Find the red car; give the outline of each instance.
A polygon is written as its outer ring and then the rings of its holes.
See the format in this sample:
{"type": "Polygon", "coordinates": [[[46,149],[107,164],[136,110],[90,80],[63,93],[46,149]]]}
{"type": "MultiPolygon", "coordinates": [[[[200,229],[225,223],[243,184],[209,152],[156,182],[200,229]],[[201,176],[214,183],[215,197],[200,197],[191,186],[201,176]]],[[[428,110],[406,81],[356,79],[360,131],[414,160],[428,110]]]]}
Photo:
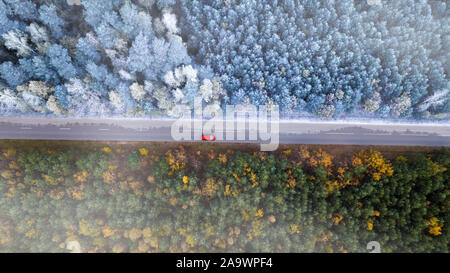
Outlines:
{"type": "Polygon", "coordinates": [[[216,139],[215,135],[202,135],[202,141],[215,141],[216,139]]]}

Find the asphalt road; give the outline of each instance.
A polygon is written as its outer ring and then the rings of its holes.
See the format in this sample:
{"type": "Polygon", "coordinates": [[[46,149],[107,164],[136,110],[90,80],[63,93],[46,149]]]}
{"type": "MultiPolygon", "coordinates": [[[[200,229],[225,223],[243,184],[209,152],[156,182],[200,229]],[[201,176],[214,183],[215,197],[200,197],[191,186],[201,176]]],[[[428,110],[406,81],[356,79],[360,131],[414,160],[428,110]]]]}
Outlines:
{"type": "MultiPolygon", "coordinates": [[[[88,120],[52,119],[17,119],[0,118],[0,139],[31,139],[54,140],[82,140],[105,141],[174,141],[171,135],[171,125],[173,121],[125,120],[88,120]]],[[[305,123],[280,123],[279,144],[343,144],[366,145],[390,145],[413,146],[450,146],[450,126],[443,126],[387,125],[337,124],[305,123]]],[[[248,140],[248,129],[246,129],[246,140],[218,140],[216,141],[267,143],[259,140],[248,140]]],[[[216,135],[221,133],[216,131],[216,135]]]]}

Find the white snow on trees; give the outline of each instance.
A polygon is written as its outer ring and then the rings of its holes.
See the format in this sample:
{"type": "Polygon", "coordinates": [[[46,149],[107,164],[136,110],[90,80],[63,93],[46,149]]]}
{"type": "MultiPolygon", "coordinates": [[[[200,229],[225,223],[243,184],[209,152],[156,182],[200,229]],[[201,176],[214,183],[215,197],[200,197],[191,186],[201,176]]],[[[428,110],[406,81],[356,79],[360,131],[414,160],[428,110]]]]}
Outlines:
{"type": "Polygon", "coordinates": [[[128,88],[130,88],[131,94],[134,99],[138,101],[142,100],[144,97],[146,93],[143,86],[140,85],[136,82],[135,82],[128,88]]]}
{"type": "Polygon", "coordinates": [[[21,56],[27,56],[31,54],[33,50],[32,49],[28,44],[28,38],[27,34],[19,30],[12,30],[2,35],[2,37],[4,40],[4,44],[8,49],[12,50],[16,50],[18,55],[21,56]]]}

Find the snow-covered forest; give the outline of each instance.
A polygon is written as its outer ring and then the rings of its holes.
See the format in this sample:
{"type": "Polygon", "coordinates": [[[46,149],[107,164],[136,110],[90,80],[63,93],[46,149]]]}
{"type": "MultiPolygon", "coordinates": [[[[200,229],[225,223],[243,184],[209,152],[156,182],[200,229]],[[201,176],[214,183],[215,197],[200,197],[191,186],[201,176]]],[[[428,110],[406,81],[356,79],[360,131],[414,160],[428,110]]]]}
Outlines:
{"type": "Polygon", "coordinates": [[[450,109],[449,74],[450,46],[450,21],[449,4],[445,0],[112,0],[0,0],[0,115],[39,115],[109,117],[177,117],[177,104],[192,105],[194,98],[201,97],[205,106],[221,107],[226,104],[278,104],[283,115],[293,114],[326,119],[342,119],[362,116],[375,119],[428,120],[448,120],[450,109]]]}

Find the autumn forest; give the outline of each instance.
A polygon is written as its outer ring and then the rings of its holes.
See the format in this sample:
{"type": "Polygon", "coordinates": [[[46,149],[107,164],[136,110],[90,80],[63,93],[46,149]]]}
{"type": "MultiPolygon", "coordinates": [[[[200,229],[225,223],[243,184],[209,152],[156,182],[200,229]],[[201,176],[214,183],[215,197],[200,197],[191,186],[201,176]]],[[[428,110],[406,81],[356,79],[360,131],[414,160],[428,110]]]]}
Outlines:
{"type": "Polygon", "coordinates": [[[0,141],[0,252],[345,252],[367,252],[367,243],[374,240],[380,243],[382,252],[449,252],[449,184],[450,152],[449,148],[336,146],[306,145],[282,145],[278,151],[270,153],[259,152],[258,147],[247,144],[198,144],[32,141],[0,141]]]}

